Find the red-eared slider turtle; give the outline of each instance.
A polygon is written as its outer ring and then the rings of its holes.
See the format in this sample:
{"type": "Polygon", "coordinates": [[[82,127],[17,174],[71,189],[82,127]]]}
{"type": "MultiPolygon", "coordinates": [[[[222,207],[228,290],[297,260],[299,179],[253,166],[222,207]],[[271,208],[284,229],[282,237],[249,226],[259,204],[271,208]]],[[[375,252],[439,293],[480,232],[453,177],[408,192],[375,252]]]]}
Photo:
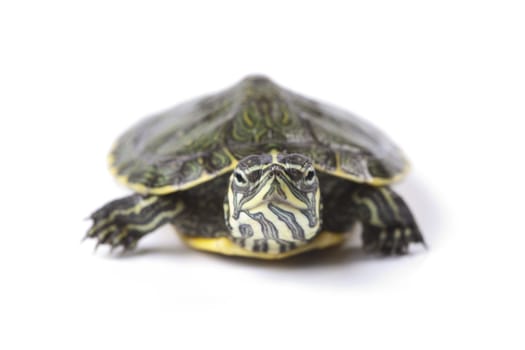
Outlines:
{"type": "Polygon", "coordinates": [[[388,186],[404,176],[409,165],[398,147],[376,128],[349,113],[304,97],[281,87],[265,77],[255,76],[246,78],[227,90],[188,102],[142,121],[120,137],[110,154],[111,170],[118,180],[133,190],[135,194],[110,202],[91,215],[93,224],[86,236],[113,247],[134,248],[139,239],[164,224],[171,223],[185,242],[193,248],[224,254],[270,259],[283,258],[311,250],[340,244],[357,222],[361,223],[364,249],[385,254],[405,254],[410,243],[424,243],[421,233],[405,202],[388,186]]]}

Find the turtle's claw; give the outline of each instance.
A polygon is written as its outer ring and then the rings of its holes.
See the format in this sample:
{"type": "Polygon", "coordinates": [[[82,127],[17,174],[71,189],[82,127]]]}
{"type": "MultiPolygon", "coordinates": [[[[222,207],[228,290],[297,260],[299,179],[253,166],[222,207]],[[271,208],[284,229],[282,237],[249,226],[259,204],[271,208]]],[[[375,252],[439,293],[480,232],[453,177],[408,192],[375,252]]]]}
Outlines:
{"type": "Polygon", "coordinates": [[[100,227],[100,229],[97,228],[97,224],[98,223],[94,222],[92,229],[89,230],[85,238],[95,238],[97,241],[95,248],[95,252],[100,245],[109,245],[111,254],[115,251],[115,249],[122,246],[124,250],[129,250],[136,246],[129,243],[133,241],[137,241],[143,236],[138,232],[130,230],[124,225],[115,223],[106,228],[100,227]]]}
{"type": "Polygon", "coordinates": [[[384,255],[403,255],[407,254],[410,243],[421,243],[426,247],[422,236],[418,228],[414,226],[410,226],[406,227],[392,227],[380,229],[378,228],[368,228],[363,237],[365,250],[372,253],[380,253],[384,255]]]}
{"type": "Polygon", "coordinates": [[[96,251],[99,246],[105,244],[109,245],[112,253],[117,247],[122,246],[126,251],[132,247],[128,242],[131,240],[137,240],[142,237],[143,233],[129,229],[129,216],[126,215],[127,211],[135,205],[137,200],[135,196],[131,196],[111,202],[94,212],[90,217],[93,222],[91,227],[86,234],[83,240],[93,238],[97,240],[94,250],[96,251]]]}

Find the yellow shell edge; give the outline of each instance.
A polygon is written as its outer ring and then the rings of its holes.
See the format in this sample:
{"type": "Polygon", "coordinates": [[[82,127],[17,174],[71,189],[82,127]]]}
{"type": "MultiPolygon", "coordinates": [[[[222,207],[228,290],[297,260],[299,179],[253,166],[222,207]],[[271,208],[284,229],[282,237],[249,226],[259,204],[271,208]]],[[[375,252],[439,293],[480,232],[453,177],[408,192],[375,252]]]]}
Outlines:
{"type": "MultiPolygon", "coordinates": [[[[195,180],[179,186],[168,185],[157,188],[150,188],[144,185],[137,183],[133,183],[129,181],[128,176],[118,174],[118,170],[114,164],[115,159],[113,155],[115,148],[119,145],[116,141],[108,155],[107,160],[110,172],[116,179],[121,184],[141,194],[146,194],[163,195],[187,189],[196,186],[226,173],[233,171],[237,165],[238,161],[225,146],[223,149],[228,155],[231,161],[230,166],[224,168],[216,174],[203,173],[202,176],[195,180]]],[[[344,172],[340,168],[339,160],[337,160],[337,168],[332,171],[328,171],[319,166],[314,167],[319,171],[327,173],[340,178],[353,181],[359,183],[366,183],[373,186],[383,186],[393,184],[401,181],[407,175],[411,168],[411,164],[406,157],[403,157],[404,161],[404,166],[403,170],[391,178],[372,178],[368,180],[361,179],[344,172]]]]}
{"type": "Polygon", "coordinates": [[[185,190],[211,180],[219,176],[232,171],[237,165],[237,161],[226,148],[224,148],[231,161],[230,166],[224,168],[214,174],[204,173],[197,179],[179,186],[168,185],[156,188],[151,188],[139,183],[133,183],[129,181],[128,176],[124,175],[119,175],[117,167],[114,165],[115,159],[113,154],[115,148],[119,145],[116,143],[112,148],[107,158],[107,161],[110,173],[114,176],[119,183],[140,194],[145,194],[164,195],[178,191],[185,190]]]}
{"type": "Polygon", "coordinates": [[[341,244],[345,241],[347,235],[340,233],[335,233],[324,231],[319,234],[316,238],[309,243],[305,245],[284,253],[272,254],[261,252],[253,252],[242,248],[233,243],[229,238],[225,237],[210,238],[198,237],[189,237],[179,232],[178,233],[185,244],[192,248],[199,250],[216,253],[224,255],[245,257],[272,260],[283,259],[309,251],[313,250],[322,249],[341,244]]]}
{"type": "Polygon", "coordinates": [[[391,178],[383,178],[373,177],[367,180],[360,178],[354,176],[341,170],[339,160],[337,160],[337,165],[336,169],[332,170],[327,170],[318,165],[314,167],[318,170],[318,171],[332,175],[342,179],[350,180],[357,183],[366,183],[366,184],[379,187],[389,185],[400,182],[409,173],[411,169],[411,165],[407,158],[403,157],[404,162],[404,166],[402,170],[391,178]]]}

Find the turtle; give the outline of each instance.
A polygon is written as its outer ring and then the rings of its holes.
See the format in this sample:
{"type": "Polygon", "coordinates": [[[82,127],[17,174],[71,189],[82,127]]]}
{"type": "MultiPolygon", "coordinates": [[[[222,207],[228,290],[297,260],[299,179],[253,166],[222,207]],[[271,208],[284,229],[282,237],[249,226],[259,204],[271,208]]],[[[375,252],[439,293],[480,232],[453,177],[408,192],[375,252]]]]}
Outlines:
{"type": "Polygon", "coordinates": [[[410,243],[425,244],[422,234],[407,204],[390,186],[403,178],[409,169],[408,161],[400,149],[383,133],[366,121],[337,107],[311,99],[279,85],[264,75],[252,75],[217,93],[205,95],[144,119],[120,136],[109,154],[110,169],[118,181],[131,189],[133,194],[110,202],[94,212],[90,217],[92,224],[85,237],[95,239],[97,247],[101,244],[127,251],[134,249],[142,237],[169,223],[188,246],[199,250],[233,256],[267,259],[282,259],[309,251],[341,245],[357,227],[361,228],[362,247],[368,252],[386,255],[402,255],[408,253],[410,243]]]}

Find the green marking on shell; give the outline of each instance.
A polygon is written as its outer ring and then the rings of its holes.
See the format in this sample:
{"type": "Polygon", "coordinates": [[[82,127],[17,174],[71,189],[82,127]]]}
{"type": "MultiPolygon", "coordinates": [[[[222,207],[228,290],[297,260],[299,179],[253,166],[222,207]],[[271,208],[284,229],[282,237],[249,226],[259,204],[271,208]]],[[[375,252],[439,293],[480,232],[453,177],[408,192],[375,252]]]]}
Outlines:
{"type": "Polygon", "coordinates": [[[138,192],[162,194],[192,187],[233,169],[238,160],[252,154],[268,153],[273,150],[285,153],[299,153],[312,158],[316,169],[353,181],[381,185],[391,183],[402,176],[407,167],[407,163],[398,148],[384,135],[374,127],[349,113],[301,96],[283,88],[264,77],[250,77],[223,91],[185,103],[142,121],[119,138],[111,155],[111,166],[117,178],[138,192]]]}

